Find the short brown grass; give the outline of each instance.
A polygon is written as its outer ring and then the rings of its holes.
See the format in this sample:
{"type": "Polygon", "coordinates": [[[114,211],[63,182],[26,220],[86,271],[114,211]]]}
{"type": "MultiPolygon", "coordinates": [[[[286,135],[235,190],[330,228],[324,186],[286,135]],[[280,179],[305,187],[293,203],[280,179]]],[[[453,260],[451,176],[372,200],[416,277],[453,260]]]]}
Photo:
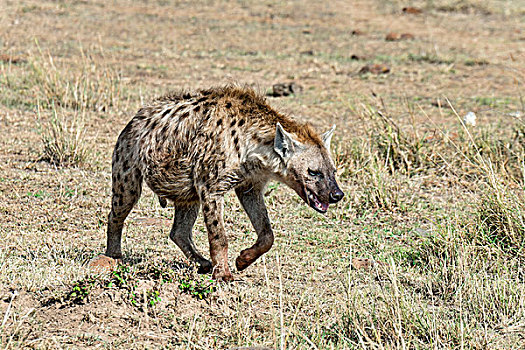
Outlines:
{"type": "MultiPolygon", "coordinates": [[[[0,17],[0,44],[7,55],[22,59],[0,61],[0,277],[0,348],[128,348],[226,349],[241,346],[264,346],[277,349],[517,349],[525,346],[524,220],[525,158],[523,23],[523,12],[518,1],[382,1],[282,3],[267,1],[242,5],[227,1],[190,3],[72,2],[31,1],[6,3],[0,17]],[[110,196],[111,152],[119,132],[144,101],[175,88],[201,88],[235,81],[250,84],[264,91],[275,83],[294,81],[304,86],[303,94],[269,101],[274,107],[311,122],[321,131],[336,123],[333,151],[346,197],[324,216],[313,212],[283,185],[271,184],[266,199],[277,242],[268,254],[229,284],[216,283],[198,274],[168,237],[173,212],[162,208],[148,189],[126,222],[124,234],[125,265],[108,274],[87,269],[89,260],[104,251],[104,236],[110,196]],[[364,64],[387,63],[391,72],[381,75],[357,75],[364,64]],[[385,42],[384,36],[391,31],[414,34],[414,41],[385,42]],[[377,261],[371,269],[353,269],[351,262],[356,257],[377,261]],[[469,110],[478,114],[477,127],[467,126],[460,121],[469,110]],[[422,15],[402,14],[403,6],[422,7],[422,15]]],[[[234,195],[227,195],[225,222],[230,242],[230,261],[256,238],[250,223],[234,195]]],[[[201,251],[208,251],[205,227],[200,217],[195,226],[195,239],[201,251]]]]}

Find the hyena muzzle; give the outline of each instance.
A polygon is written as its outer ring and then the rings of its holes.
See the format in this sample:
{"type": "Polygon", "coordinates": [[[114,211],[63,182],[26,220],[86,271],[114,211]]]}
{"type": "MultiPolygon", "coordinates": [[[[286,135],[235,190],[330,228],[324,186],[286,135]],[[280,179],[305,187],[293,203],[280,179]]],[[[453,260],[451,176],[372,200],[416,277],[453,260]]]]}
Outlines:
{"type": "Polygon", "coordinates": [[[335,167],[330,155],[330,142],[334,128],[319,136],[309,124],[302,124],[272,109],[263,98],[250,89],[229,86],[193,92],[174,93],[158,99],[140,109],[120,134],[114,150],[112,164],[112,207],[108,219],[106,256],[117,259],[122,259],[121,238],[124,221],[140,197],[143,180],[157,196],[164,207],[168,199],[175,209],[170,237],[188,258],[199,264],[199,272],[206,273],[212,271],[215,279],[228,281],[233,279],[228,264],[228,243],[223,221],[224,195],[227,191],[234,190],[254,227],[258,236],[254,245],[242,251],[236,261],[238,271],[246,268],[271,248],[274,238],[263,197],[266,185],[271,179],[283,182],[290,187],[309,205],[318,212],[327,212],[329,204],[339,202],[344,195],[335,180],[335,167]],[[201,208],[208,233],[211,262],[198,252],[192,238],[192,228],[201,208]]]}

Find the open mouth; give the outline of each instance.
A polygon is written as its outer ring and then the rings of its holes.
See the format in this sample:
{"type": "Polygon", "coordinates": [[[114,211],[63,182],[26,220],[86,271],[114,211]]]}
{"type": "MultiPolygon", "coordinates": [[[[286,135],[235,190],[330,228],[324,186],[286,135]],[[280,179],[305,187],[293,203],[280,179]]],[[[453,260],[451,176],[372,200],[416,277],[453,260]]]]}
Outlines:
{"type": "Polygon", "coordinates": [[[326,213],[328,209],[329,205],[328,203],[324,203],[319,200],[315,193],[314,193],[308,189],[305,190],[307,197],[307,201],[309,205],[317,211],[321,213],[326,213]]]}

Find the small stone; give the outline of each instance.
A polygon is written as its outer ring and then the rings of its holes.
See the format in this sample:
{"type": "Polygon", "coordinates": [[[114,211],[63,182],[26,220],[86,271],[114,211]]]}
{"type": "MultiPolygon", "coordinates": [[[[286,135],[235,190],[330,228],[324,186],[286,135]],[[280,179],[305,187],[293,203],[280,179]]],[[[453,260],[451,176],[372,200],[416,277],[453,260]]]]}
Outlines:
{"type": "Polygon", "coordinates": [[[350,56],[351,60],[362,60],[360,59],[362,58],[357,55],[354,54],[350,56]]]}
{"type": "Polygon", "coordinates": [[[291,94],[296,95],[302,92],[303,88],[302,86],[292,82],[293,83],[282,83],[274,84],[272,87],[272,92],[268,95],[275,97],[279,97],[293,95],[291,94]]]}
{"type": "Polygon", "coordinates": [[[476,126],[476,120],[477,118],[475,113],[471,111],[469,111],[464,117],[463,121],[465,125],[472,126],[476,126]]]}
{"type": "Polygon", "coordinates": [[[385,38],[386,41],[398,41],[400,38],[401,37],[399,33],[393,32],[391,32],[387,34],[385,38]]]}
{"type": "Polygon", "coordinates": [[[402,34],[394,32],[391,32],[387,34],[385,38],[386,41],[391,41],[410,40],[415,38],[415,36],[413,34],[409,33],[402,33],[402,34]]]}
{"type": "Polygon", "coordinates": [[[24,63],[26,62],[26,60],[20,57],[10,55],[6,54],[0,54],[0,62],[7,63],[15,64],[24,63]]]}
{"type": "Polygon", "coordinates": [[[419,8],[408,6],[409,7],[404,7],[402,10],[403,13],[408,14],[419,14],[423,13],[423,10],[419,8]]]}
{"type": "Polygon", "coordinates": [[[104,272],[111,271],[115,269],[122,261],[119,259],[114,259],[102,254],[90,260],[88,264],[89,268],[96,270],[94,271],[104,272]]]}
{"type": "Polygon", "coordinates": [[[438,98],[438,99],[435,100],[431,102],[431,105],[439,108],[444,108],[451,109],[451,107],[450,105],[446,100],[442,100],[438,98]]]}
{"type": "Polygon", "coordinates": [[[381,265],[386,265],[384,262],[376,261],[372,259],[364,258],[353,258],[351,264],[354,269],[359,270],[361,269],[368,270],[376,266],[381,265]]]}
{"type": "Polygon", "coordinates": [[[385,74],[390,72],[390,68],[387,66],[383,64],[370,64],[372,65],[367,65],[361,68],[359,72],[359,74],[371,73],[374,74],[385,74]]]}

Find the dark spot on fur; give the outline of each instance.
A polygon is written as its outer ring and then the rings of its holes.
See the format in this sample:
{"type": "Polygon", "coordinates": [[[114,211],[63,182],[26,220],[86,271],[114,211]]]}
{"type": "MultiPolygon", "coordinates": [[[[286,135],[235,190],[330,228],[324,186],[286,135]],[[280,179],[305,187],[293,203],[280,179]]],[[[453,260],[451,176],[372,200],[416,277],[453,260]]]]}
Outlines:
{"type": "Polygon", "coordinates": [[[129,164],[128,160],[125,160],[123,163],[123,171],[126,172],[129,170],[129,164]]]}
{"type": "Polygon", "coordinates": [[[194,108],[194,112],[197,112],[195,113],[199,112],[199,111],[201,107],[202,106],[198,105],[194,108]]]}
{"type": "Polygon", "coordinates": [[[186,93],[183,95],[183,99],[190,99],[192,97],[190,93],[186,93]]]}
{"type": "Polygon", "coordinates": [[[118,206],[123,206],[123,199],[124,198],[120,197],[118,199],[118,206]]]}
{"type": "Polygon", "coordinates": [[[152,119],[147,119],[147,120],[144,127],[147,128],[148,128],[149,124],[150,126],[151,120],[152,119]]]}
{"type": "Polygon", "coordinates": [[[234,140],[234,144],[237,145],[238,145],[239,139],[238,141],[238,137],[235,137],[234,140]]]}
{"type": "Polygon", "coordinates": [[[131,131],[133,126],[134,120],[131,120],[125,127],[121,133],[122,134],[127,134],[131,131]]]}
{"type": "Polygon", "coordinates": [[[208,205],[204,205],[203,210],[203,211],[207,213],[207,211],[208,213],[210,209],[208,205]]]}
{"type": "Polygon", "coordinates": [[[240,150],[239,145],[236,145],[235,148],[238,153],[240,150]]]}
{"type": "Polygon", "coordinates": [[[244,125],[245,121],[244,119],[241,119],[238,124],[238,126],[240,126],[244,125]]]}
{"type": "Polygon", "coordinates": [[[232,137],[236,135],[236,131],[234,128],[231,132],[231,135],[232,137]]]}
{"type": "Polygon", "coordinates": [[[216,227],[217,225],[218,227],[218,220],[213,220],[212,225],[216,227]]]}
{"type": "Polygon", "coordinates": [[[119,162],[119,159],[120,157],[118,152],[115,152],[114,162],[117,163],[119,162]]]}
{"type": "Polygon", "coordinates": [[[222,125],[222,119],[219,119],[217,122],[217,127],[221,125],[222,125]]]}
{"type": "Polygon", "coordinates": [[[219,234],[217,234],[213,236],[212,239],[213,240],[218,240],[219,238],[219,234]]]}
{"type": "Polygon", "coordinates": [[[162,113],[162,117],[164,117],[171,112],[171,109],[168,109],[162,113]]]}
{"type": "Polygon", "coordinates": [[[178,113],[181,109],[185,108],[185,105],[178,105],[174,110],[174,114],[178,113]]]}
{"type": "Polygon", "coordinates": [[[131,195],[135,197],[137,195],[137,191],[136,190],[132,190],[130,191],[131,195]]]}
{"type": "Polygon", "coordinates": [[[231,108],[232,105],[231,102],[227,102],[225,106],[227,108],[231,108]]]}
{"type": "Polygon", "coordinates": [[[198,99],[197,102],[198,103],[199,103],[203,102],[207,100],[207,97],[202,97],[198,99]]]}
{"type": "Polygon", "coordinates": [[[189,112],[185,112],[180,118],[180,119],[184,119],[188,117],[189,116],[189,112]]]}
{"type": "Polygon", "coordinates": [[[164,137],[166,133],[167,134],[169,127],[169,123],[167,123],[163,128],[161,132],[161,133],[164,137]]]}
{"type": "Polygon", "coordinates": [[[120,172],[116,174],[116,178],[118,182],[119,181],[121,180],[121,176],[120,172]]]}
{"type": "Polygon", "coordinates": [[[151,129],[155,129],[158,123],[158,122],[157,118],[156,120],[153,120],[151,124],[151,129]]]}
{"type": "Polygon", "coordinates": [[[234,120],[231,121],[230,126],[231,127],[235,126],[236,122],[235,118],[234,120]]]}
{"type": "Polygon", "coordinates": [[[264,140],[264,145],[271,145],[275,142],[274,141],[270,139],[265,141],[264,140]]]}

